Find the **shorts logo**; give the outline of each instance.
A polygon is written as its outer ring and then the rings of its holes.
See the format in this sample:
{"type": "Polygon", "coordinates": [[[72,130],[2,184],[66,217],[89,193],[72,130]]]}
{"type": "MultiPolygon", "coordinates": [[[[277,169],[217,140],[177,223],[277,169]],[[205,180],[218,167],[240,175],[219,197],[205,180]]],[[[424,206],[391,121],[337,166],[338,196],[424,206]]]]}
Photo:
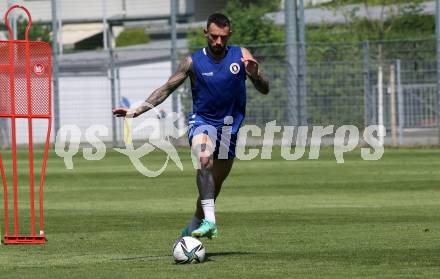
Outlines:
{"type": "Polygon", "coordinates": [[[40,64],[36,64],[33,68],[34,73],[39,76],[43,75],[45,71],[45,69],[44,65],[40,64]]]}
{"type": "Polygon", "coordinates": [[[240,70],[240,65],[237,63],[233,63],[230,65],[230,69],[231,73],[236,74],[238,74],[240,70]]]}

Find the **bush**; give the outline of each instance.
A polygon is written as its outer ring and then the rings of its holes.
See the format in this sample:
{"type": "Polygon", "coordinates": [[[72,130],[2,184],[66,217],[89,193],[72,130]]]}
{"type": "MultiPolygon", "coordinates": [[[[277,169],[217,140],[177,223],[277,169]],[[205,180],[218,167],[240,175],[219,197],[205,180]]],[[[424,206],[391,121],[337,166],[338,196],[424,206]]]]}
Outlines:
{"type": "Polygon", "coordinates": [[[121,47],[140,44],[145,44],[149,42],[150,42],[150,38],[143,28],[133,28],[129,29],[126,29],[119,34],[116,39],[116,47],[121,47]]]}

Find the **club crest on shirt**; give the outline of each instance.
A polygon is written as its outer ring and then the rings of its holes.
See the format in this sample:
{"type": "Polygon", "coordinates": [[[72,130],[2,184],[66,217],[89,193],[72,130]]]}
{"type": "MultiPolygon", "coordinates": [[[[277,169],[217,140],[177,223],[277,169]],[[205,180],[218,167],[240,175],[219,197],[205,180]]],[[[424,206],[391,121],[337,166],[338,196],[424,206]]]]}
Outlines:
{"type": "Polygon", "coordinates": [[[236,74],[238,74],[240,70],[240,65],[237,63],[233,63],[230,65],[230,69],[231,73],[236,74]]]}

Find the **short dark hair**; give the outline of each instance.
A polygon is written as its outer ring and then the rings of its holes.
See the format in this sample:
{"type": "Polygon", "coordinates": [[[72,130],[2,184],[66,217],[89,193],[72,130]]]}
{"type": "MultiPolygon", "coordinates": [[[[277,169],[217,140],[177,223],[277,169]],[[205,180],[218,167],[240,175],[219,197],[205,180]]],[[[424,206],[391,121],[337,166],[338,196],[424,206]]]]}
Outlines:
{"type": "Polygon", "coordinates": [[[229,19],[224,14],[218,13],[214,13],[209,16],[207,22],[207,29],[209,29],[210,24],[213,23],[220,27],[230,27],[231,25],[231,23],[229,19]]]}

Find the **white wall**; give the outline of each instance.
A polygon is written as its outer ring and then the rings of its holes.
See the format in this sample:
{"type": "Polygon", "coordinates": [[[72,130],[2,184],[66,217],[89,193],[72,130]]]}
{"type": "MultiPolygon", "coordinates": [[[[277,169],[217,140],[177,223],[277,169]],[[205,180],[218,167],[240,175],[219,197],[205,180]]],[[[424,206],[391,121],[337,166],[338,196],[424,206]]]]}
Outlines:
{"type": "MultiPolygon", "coordinates": [[[[121,97],[125,97],[128,98],[133,107],[136,107],[145,101],[151,92],[165,83],[171,74],[171,66],[170,62],[159,62],[161,63],[156,63],[133,67],[122,68],[120,72],[121,82],[121,97]]],[[[133,127],[137,127],[143,123],[151,123],[151,127],[142,129],[142,131],[136,132],[132,135],[134,139],[140,139],[148,137],[158,138],[160,136],[159,131],[159,123],[155,113],[155,111],[149,111],[140,117],[133,120],[133,127]]],[[[162,109],[167,113],[172,112],[172,95],[155,110],[157,111],[162,109]]]]}
{"type": "Polygon", "coordinates": [[[84,135],[85,131],[92,125],[102,125],[108,128],[111,133],[111,120],[111,109],[110,86],[109,80],[105,77],[91,77],[66,77],[60,78],[60,125],[74,125],[78,126],[84,135]]]}
{"type": "MultiPolygon", "coordinates": [[[[76,125],[81,129],[83,136],[88,128],[92,125],[102,125],[108,128],[109,135],[102,140],[111,141],[112,137],[111,89],[110,88],[110,80],[106,77],[82,77],[64,77],[60,79],[60,89],[61,95],[60,99],[61,125],[76,125]]],[[[120,79],[121,97],[126,97],[130,102],[132,107],[136,107],[146,100],[151,92],[166,82],[170,74],[171,66],[169,62],[160,62],[139,66],[122,68],[120,71],[120,79]]],[[[139,132],[132,134],[134,139],[146,138],[148,136],[158,137],[158,124],[157,119],[153,111],[151,111],[134,120],[133,127],[136,127],[147,119],[153,124],[151,129],[146,128],[139,132]]],[[[168,98],[158,109],[163,108],[167,112],[172,111],[171,98],[168,98]]],[[[122,119],[118,119],[120,126],[123,123],[122,119]]]]}

